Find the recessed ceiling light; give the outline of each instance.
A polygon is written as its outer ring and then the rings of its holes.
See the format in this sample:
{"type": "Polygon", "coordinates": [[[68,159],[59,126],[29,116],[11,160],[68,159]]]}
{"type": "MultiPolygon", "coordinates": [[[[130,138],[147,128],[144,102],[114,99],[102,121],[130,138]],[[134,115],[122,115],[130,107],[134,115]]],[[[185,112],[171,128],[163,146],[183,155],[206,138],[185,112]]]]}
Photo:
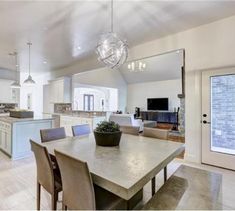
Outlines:
{"type": "Polygon", "coordinates": [[[176,53],[180,53],[180,50],[177,50],[176,53]]]}
{"type": "Polygon", "coordinates": [[[44,64],[47,64],[47,61],[43,61],[44,64]]]}
{"type": "Polygon", "coordinates": [[[81,46],[79,46],[75,47],[79,50],[81,50],[81,46]]]}

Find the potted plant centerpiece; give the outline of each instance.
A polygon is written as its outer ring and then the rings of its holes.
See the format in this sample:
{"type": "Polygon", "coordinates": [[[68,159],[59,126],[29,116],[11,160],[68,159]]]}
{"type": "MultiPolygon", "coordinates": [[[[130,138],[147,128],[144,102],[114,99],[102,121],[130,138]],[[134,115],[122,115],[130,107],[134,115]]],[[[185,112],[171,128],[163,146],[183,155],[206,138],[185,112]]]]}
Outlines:
{"type": "Polygon", "coordinates": [[[97,145],[102,146],[118,146],[120,142],[122,132],[120,130],[120,126],[114,122],[102,121],[103,122],[99,123],[94,131],[95,140],[97,145]]]}

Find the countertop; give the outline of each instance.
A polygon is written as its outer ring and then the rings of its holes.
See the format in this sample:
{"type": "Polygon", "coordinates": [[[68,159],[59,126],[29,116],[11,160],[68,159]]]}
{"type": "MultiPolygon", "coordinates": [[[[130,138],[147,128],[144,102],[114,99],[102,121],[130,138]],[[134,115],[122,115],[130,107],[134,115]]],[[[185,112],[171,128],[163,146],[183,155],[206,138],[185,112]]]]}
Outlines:
{"type": "Polygon", "coordinates": [[[52,118],[45,117],[42,115],[43,116],[38,116],[31,118],[15,118],[8,116],[4,116],[0,117],[0,121],[12,124],[14,123],[21,122],[37,121],[44,120],[52,120],[55,118],[51,117],[52,118]]]}
{"type": "Polygon", "coordinates": [[[52,115],[67,116],[75,117],[88,118],[94,118],[105,117],[107,116],[92,115],[87,116],[89,115],[83,115],[68,113],[45,113],[43,114],[52,115]]]}

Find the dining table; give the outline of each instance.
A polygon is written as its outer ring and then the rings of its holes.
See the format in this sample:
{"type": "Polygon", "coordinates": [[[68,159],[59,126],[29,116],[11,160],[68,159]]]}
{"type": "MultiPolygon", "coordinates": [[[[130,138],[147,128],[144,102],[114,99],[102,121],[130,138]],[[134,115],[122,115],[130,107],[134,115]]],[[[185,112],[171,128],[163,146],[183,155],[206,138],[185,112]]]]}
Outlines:
{"type": "Polygon", "coordinates": [[[125,200],[127,203],[127,209],[131,209],[143,198],[143,188],[150,180],[155,181],[155,176],[162,170],[176,157],[182,152],[184,151],[184,144],[170,141],[147,137],[126,134],[122,134],[119,146],[111,147],[104,147],[96,145],[95,139],[93,134],[81,137],[67,137],[63,139],[42,143],[42,145],[46,147],[49,153],[53,156],[55,149],[69,155],[74,158],[87,162],[92,177],[93,183],[118,196],[125,200]]]}

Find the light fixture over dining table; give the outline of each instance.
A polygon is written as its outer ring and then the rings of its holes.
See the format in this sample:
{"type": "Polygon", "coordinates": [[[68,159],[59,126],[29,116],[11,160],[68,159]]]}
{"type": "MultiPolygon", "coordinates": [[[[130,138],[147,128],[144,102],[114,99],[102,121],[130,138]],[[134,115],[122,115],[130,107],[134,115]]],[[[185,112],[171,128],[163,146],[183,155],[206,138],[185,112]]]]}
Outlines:
{"type": "Polygon", "coordinates": [[[107,67],[113,68],[117,68],[124,64],[128,56],[128,47],[127,42],[119,38],[117,34],[113,32],[113,0],[111,0],[111,31],[107,33],[105,33],[100,36],[100,40],[98,42],[96,49],[97,54],[99,55],[98,60],[103,62],[107,67]]]}

